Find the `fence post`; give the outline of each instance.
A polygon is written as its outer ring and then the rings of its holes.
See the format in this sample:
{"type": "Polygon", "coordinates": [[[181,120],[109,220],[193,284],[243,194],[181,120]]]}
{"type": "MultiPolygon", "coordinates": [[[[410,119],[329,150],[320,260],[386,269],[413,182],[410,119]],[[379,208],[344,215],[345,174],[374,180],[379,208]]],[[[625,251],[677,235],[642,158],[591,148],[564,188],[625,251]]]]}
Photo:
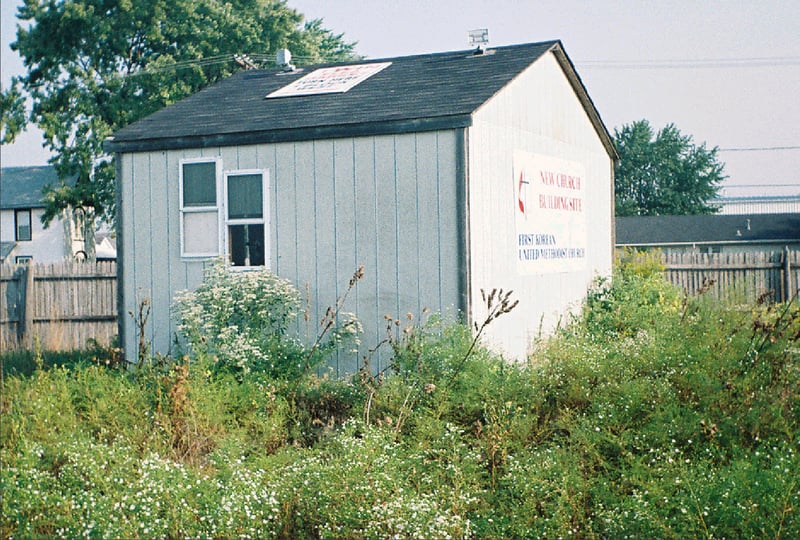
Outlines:
{"type": "Polygon", "coordinates": [[[794,295],[792,289],[791,267],[789,246],[788,245],[784,247],[783,256],[783,301],[787,302],[791,301],[794,295]]]}
{"type": "Polygon", "coordinates": [[[21,284],[23,300],[23,311],[21,319],[21,339],[23,347],[28,350],[33,350],[33,338],[34,330],[33,326],[35,305],[34,302],[34,265],[33,260],[28,259],[25,269],[25,281],[20,283],[21,284]]]}

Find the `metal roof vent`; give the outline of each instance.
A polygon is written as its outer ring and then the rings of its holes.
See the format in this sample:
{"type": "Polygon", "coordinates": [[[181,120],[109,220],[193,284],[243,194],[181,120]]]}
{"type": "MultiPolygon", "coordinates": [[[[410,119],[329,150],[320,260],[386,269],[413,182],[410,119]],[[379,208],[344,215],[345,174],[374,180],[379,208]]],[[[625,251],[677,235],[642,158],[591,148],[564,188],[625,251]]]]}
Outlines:
{"type": "Polygon", "coordinates": [[[291,62],[292,57],[291,53],[288,49],[284,48],[280,49],[276,52],[276,62],[277,66],[288,72],[294,71],[296,68],[291,62]]]}
{"type": "Polygon", "coordinates": [[[469,45],[472,47],[477,47],[473,54],[476,55],[481,55],[485,53],[487,45],[489,41],[488,36],[488,28],[472,30],[468,31],[469,45]]]}

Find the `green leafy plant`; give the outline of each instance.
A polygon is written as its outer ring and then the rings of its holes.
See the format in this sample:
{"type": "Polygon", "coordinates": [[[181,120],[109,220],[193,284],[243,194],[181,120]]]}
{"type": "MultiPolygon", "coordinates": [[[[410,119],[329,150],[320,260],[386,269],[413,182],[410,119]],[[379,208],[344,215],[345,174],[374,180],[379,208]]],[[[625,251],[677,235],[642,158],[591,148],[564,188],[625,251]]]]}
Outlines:
{"type": "Polygon", "coordinates": [[[86,360],[67,367],[43,367],[28,373],[6,373],[0,394],[0,536],[5,537],[510,538],[794,538],[800,536],[800,416],[800,355],[797,304],[762,304],[744,308],[680,294],[638,271],[620,273],[606,290],[604,302],[587,301],[584,313],[541,344],[528,363],[510,364],[476,344],[471,329],[435,314],[420,322],[390,320],[397,370],[342,381],[312,373],[293,381],[258,370],[221,369],[212,358],[199,355],[166,364],[149,362],[124,371],[86,360]]]}
{"type": "Polygon", "coordinates": [[[192,291],[185,291],[176,295],[175,310],[179,322],[178,327],[192,353],[210,361],[210,368],[231,370],[244,375],[250,372],[263,372],[273,377],[295,380],[320,365],[335,348],[358,337],[360,325],[354,317],[341,311],[343,300],[328,310],[317,341],[308,349],[292,333],[292,325],[296,324],[300,302],[299,294],[289,281],[278,277],[267,269],[242,272],[233,271],[223,260],[209,267],[204,283],[192,291]]]}

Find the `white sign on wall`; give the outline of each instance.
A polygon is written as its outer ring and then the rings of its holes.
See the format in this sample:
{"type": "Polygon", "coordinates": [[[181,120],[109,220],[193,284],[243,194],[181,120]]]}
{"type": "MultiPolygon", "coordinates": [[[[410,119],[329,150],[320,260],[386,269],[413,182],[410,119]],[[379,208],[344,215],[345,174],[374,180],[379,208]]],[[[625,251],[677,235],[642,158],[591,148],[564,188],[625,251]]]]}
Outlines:
{"type": "Polygon", "coordinates": [[[513,165],[515,202],[514,207],[516,230],[515,246],[518,273],[525,274],[566,272],[586,269],[587,226],[586,219],[586,188],[585,169],[582,164],[549,156],[521,151],[514,151],[513,165]]]}
{"type": "Polygon", "coordinates": [[[346,65],[317,69],[286,86],[269,94],[267,98],[311,95],[331,93],[343,93],[389,66],[391,62],[376,63],[355,65],[346,65]]]}

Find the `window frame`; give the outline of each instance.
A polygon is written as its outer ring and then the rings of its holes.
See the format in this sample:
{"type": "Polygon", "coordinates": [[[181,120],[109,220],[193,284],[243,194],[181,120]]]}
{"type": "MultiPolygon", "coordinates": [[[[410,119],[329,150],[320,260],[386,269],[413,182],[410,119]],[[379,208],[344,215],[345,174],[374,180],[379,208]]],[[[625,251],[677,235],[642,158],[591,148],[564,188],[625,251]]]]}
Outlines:
{"type": "Polygon", "coordinates": [[[253,269],[271,269],[271,263],[269,205],[269,169],[232,169],[223,171],[222,182],[222,214],[221,226],[223,239],[222,250],[226,257],[230,257],[230,242],[229,225],[262,225],[264,232],[264,265],[236,266],[231,264],[231,268],[239,271],[253,269]],[[247,176],[250,175],[260,175],[262,179],[262,216],[258,218],[229,218],[228,189],[229,178],[233,176],[247,176]]]}
{"type": "Polygon", "coordinates": [[[180,238],[181,257],[193,259],[215,257],[219,256],[223,249],[224,244],[222,222],[220,214],[224,195],[221,188],[222,168],[222,160],[218,157],[200,157],[196,158],[186,158],[179,160],[179,176],[180,238]],[[184,206],[184,166],[188,164],[198,164],[200,163],[213,163],[215,167],[215,190],[216,204],[212,206],[184,206]],[[185,215],[193,213],[197,214],[206,213],[212,213],[216,214],[217,244],[217,250],[203,252],[187,251],[186,246],[185,215]]]}
{"type": "Polygon", "coordinates": [[[32,209],[28,208],[21,209],[15,209],[14,214],[14,225],[15,233],[14,237],[16,242],[28,242],[33,240],[33,216],[32,209]],[[27,214],[28,220],[27,226],[28,228],[28,233],[27,238],[21,238],[19,216],[23,214],[27,214]]]}

